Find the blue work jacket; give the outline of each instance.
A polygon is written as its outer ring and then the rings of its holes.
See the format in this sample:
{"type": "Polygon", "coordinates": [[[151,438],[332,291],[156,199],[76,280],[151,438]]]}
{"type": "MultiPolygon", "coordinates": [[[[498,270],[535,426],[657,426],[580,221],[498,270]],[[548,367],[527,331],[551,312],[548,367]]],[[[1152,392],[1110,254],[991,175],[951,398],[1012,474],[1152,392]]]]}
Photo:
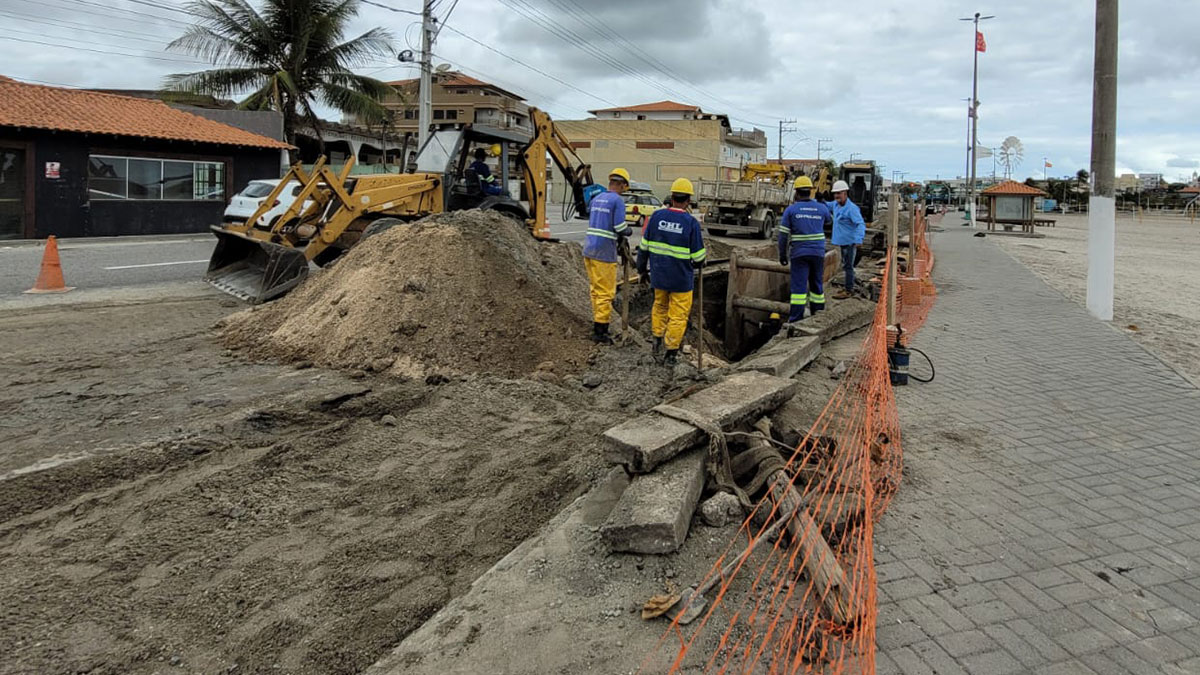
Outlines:
{"type": "Polygon", "coordinates": [[[686,211],[674,208],[656,210],[650,217],[639,246],[637,265],[640,273],[644,274],[648,271],[653,288],[673,292],[691,292],[694,287],[694,264],[705,261],[706,252],[700,223],[686,211]]]}
{"type": "Polygon", "coordinates": [[[604,262],[617,263],[617,242],[619,237],[631,233],[625,221],[626,207],[620,195],[611,191],[606,191],[592,199],[589,208],[589,225],[583,251],[585,257],[604,262]]]}
{"type": "Polygon", "coordinates": [[[865,234],[865,222],[858,206],[848,199],[844,205],[839,205],[835,202],[831,203],[833,223],[831,243],[835,245],[840,245],[862,244],[865,234]]]}
{"type": "Polygon", "coordinates": [[[794,258],[802,256],[825,256],[825,224],[831,222],[831,215],[825,204],[809,199],[803,199],[788,206],[781,218],[778,233],[778,248],[780,257],[794,258]]]}

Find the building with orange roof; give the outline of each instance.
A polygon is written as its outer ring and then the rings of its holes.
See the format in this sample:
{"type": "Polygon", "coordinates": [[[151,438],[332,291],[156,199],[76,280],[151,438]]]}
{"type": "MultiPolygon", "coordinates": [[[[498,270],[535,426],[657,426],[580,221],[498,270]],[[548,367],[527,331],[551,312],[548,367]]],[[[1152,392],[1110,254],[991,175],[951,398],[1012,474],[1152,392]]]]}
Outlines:
{"type": "Polygon", "coordinates": [[[997,224],[1003,226],[1005,230],[1012,230],[1014,226],[1021,226],[1023,231],[1032,232],[1034,228],[1035,211],[1034,200],[1049,196],[1043,190],[1012,180],[1006,180],[984,190],[980,194],[988,203],[987,221],[989,230],[994,230],[997,224]]]}
{"type": "Polygon", "coordinates": [[[161,101],[87,90],[29,84],[0,76],[0,239],[201,232],[220,221],[229,196],[243,188],[253,178],[279,177],[287,143],[172,107],[161,101]]]}

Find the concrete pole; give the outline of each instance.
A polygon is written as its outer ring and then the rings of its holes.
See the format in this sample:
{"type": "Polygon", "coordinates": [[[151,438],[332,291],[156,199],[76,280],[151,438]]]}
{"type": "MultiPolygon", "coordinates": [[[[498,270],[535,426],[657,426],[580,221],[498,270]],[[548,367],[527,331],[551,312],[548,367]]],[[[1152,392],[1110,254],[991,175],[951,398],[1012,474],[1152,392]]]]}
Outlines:
{"type": "Polygon", "coordinates": [[[1089,203],[1087,309],[1094,316],[1105,321],[1111,321],[1113,317],[1115,270],[1115,168],[1118,48],[1118,0],[1096,0],[1093,108],[1091,162],[1091,178],[1092,186],[1089,203]]]}
{"type": "Polygon", "coordinates": [[[433,0],[424,0],[422,12],[422,45],[420,67],[418,126],[418,151],[423,148],[430,134],[430,126],[432,122],[432,57],[433,35],[432,4],[433,0]]]}

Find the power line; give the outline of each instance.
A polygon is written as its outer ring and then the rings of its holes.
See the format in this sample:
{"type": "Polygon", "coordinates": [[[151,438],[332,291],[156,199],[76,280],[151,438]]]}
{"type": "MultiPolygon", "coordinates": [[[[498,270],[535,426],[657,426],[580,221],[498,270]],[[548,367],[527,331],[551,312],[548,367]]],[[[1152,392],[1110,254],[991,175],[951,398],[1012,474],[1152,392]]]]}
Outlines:
{"type": "Polygon", "coordinates": [[[106,27],[98,28],[90,24],[59,19],[53,19],[4,10],[0,10],[0,15],[8,16],[17,20],[50,26],[74,30],[80,28],[124,39],[136,39],[156,42],[162,44],[162,38],[151,34],[106,27]]]}
{"type": "Polygon", "coordinates": [[[186,63],[192,65],[207,65],[202,62],[197,61],[176,59],[165,57],[159,57],[142,54],[131,54],[123,52],[119,52],[84,48],[71,45],[67,45],[13,37],[5,35],[0,35],[0,40],[7,40],[25,43],[36,44],[96,53],[149,59],[181,63],[186,63]]]}
{"type": "MultiPolygon", "coordinates": [[[[96,2],[92,2],[88,0],[60,0],[65,2],[96,7],[106,11],[105,13],[89,12],[111,18],[110,12],[114,11],[118,11],[163,21],[180,24],[191,27],[191,23],[174,18],[162,16],[125,8],[111,6],[96,2]]],[[[36,5],[41,5],[41,0],[34,2],[31,0],[21,0],[36,5]]]]}
{"type": "Polygon", "coordinates": [[[363,3],[385,9],[392,12],[421,16],[421,12],[420,12],[392,7],[373,0],[359,0],[363,3]]]}

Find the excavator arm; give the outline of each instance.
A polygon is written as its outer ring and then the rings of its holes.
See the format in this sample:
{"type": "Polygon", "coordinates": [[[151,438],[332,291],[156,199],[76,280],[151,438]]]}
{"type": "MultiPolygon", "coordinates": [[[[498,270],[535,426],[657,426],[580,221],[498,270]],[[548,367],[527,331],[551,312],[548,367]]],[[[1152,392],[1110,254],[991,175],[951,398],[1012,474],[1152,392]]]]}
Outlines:
{"type": "Polygon", "coordinates": [[[548,219],[546,200],[547,196],[546,179],[547,169],[546,154],[550,156],[571,189],[576,215],[580,217],[587,217],[588,210],[584,197],[584,187],[592,183],[591,166],[581,160],[572,147],[570,142],[544,111],[530,107],[529,112],[534,129],[533,139],[522,149],[522,165],[530,203],[531,227],[535,233],[540,232],[548,219]]]}

